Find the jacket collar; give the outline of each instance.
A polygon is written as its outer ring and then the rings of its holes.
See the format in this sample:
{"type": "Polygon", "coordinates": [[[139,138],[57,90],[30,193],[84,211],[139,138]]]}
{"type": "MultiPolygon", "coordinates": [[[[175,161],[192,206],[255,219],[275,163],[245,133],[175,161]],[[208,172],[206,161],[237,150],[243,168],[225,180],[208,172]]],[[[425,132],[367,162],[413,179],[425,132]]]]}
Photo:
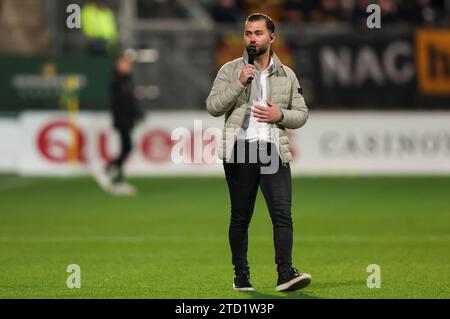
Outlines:
{"type": "MultiPolygon", "coordinates": [[[[272,69],[270,72],[270,74],[271,74],[277,71],[282,65],[281,61],[280,60],[276,54],[271,49],[270,53],[273,60],[273,64],[272,69]]],[[[243,57],[245,64],[249,63],[248,62],[248,55],[247,50],[244,50],[243,57]]]]}

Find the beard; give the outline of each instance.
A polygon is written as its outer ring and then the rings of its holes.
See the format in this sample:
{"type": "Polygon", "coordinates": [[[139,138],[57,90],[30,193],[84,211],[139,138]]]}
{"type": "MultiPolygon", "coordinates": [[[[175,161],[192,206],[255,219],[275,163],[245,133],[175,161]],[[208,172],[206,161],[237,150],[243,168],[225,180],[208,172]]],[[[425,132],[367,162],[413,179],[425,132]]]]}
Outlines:
{"type": "Polygon", "coordinates": [[[269,45],[264,45],[266,46],[261,46],[258,50],[257,48],[256,56],[260,56],[264,54],[265,54],[265,53],[268,49],[269,45]]]}
{"type": "MultiPolygon", "coordinates": [[[[268,50],[269,46],[269,44],[265,44],[267,45],[264,45],[256,49],[256,57],[263,55],[268,50]]],[[[248,53],[248,49],[253,45],[249,45],[248,47],[247,45],[247,51],[248,53]]]]}

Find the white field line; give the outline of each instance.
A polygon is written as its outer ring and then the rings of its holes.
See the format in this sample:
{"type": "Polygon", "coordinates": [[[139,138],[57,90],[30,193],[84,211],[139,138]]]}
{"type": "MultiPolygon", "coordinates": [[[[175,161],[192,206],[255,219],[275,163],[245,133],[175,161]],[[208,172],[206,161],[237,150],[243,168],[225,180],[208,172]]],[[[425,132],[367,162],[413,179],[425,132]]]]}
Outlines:
{"type": "MultiPolygon", "coordinates": [[[[218,243],[222,242],[225,243],[229,240],[225,237],[194,237],[190,235],[185,237],[181,236],[0,236],[0,243],[66,243],[70,242],[103,243],[135,243],[156,242],[160,243],[181,242],[202,242],[209,243],[213,242],[218,243]]],[[[318,243],[352,243],[359,244],[361,243],[374,244],[378,243],[383,244],[394,244],[409,243],[413,244],[434,243],[450,243],[450,236],[413,236],[409,237],[405,236],[397,236],[385,237],[381,236],[377,238],[364,236],[347,236],[298,236],[294,238],[294,242],[299,243],[305,242],[318,243]]],[[[249,236],[249,242],[263,243],[272,241],[272,234],[265,237],[261,236],[249,236]]]]}

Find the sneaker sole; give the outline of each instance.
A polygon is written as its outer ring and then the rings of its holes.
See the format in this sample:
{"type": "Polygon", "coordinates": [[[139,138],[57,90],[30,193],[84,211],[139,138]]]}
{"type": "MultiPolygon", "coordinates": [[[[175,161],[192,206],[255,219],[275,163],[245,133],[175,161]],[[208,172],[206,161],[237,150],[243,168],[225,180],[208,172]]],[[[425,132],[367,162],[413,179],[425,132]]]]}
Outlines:
{"type": "Polygon", "coordinates": [[[240,291],[254,291],[256,290],[252,287],[249,287],[237,288],[233,282],[233,290],[240,291]]]}
{"type": "Polygon", "coordinates": [[[291,291],[295,291],[306,287],[311,283],[312,277],[308,274],[304,274],[300,276],[296,278],[295,278],[288,282],[277,286],[276,289],[277,292],[291,291]]]}

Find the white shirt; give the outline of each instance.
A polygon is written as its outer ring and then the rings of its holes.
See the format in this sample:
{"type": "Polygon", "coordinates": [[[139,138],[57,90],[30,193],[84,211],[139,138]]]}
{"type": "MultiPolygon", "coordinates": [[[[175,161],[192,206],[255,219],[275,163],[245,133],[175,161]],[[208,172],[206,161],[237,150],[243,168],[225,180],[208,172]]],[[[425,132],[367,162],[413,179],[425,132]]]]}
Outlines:
{"type": "MultiPolygon", "coordinates": [[[[269,66],[265,69],[261,70],[259,65],[255,62],[256,73],[254,78],[251,83],[251,94],[250,99],[248,105],[249,108],[253,108],[254,106],[259,105],[267,107],[267,79],[271,69],[273,65],[273,60],[274,59],[270,58],[269,66]]],[[[256,117],[254,115],[252,111],[250,114],[248,127],[246,131],[246,135],[245,139],[251,142],[259,141],[272,142],[271,132],[271,128],[269,123],[258,122],[256,117]]]]}

